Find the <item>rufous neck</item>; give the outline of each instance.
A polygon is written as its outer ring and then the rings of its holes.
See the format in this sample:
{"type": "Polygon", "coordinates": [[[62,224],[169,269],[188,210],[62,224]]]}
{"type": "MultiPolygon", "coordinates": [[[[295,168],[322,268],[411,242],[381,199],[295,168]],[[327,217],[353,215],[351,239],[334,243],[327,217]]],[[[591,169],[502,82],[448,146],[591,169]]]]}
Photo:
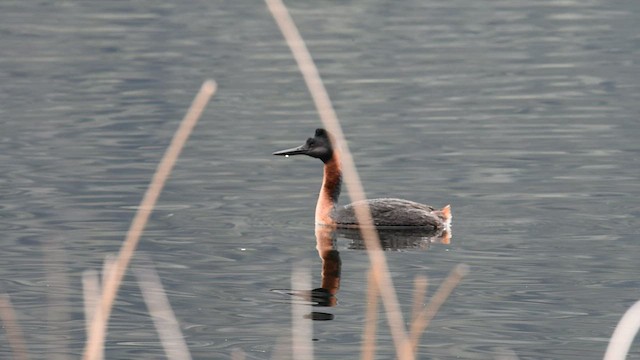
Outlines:
{"type": "Polygon", "coordinates": [[[337,152],[334,152],[333,157],[324,163],[324,171],[323,180],[316,208],[315,220],[317,224],[331,225],[335,224],[335,220],[332,217],[340,194],[342,177],[341,166],[337,152]]]}

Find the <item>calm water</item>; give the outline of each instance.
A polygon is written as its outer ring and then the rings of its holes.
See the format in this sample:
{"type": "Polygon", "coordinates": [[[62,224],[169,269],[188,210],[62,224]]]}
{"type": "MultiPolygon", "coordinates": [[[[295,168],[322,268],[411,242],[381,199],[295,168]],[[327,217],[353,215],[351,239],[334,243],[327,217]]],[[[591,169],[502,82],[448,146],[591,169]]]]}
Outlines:
{"type": "MultiPolygon", "coordinates": [[[[288,2],[324,78],[346,132],[369,197],[400,196],[437,205],[452,204],[455,219],[452,244],[390,251],[386,254],[405,316],[409,316],[414,276],[426,273],[435,285],[458,263],[470,264],[471,272],[434,320],[419,349],[421,359],[490,359],[513,350],[521,359],[601,359],[609,337],[621,314],[640,297],[640,249],[638,244],[640,132],[640,2],[592,0],[522,1],[408,1],[288,2]]],[[[216,78],[220,88],[179,161],[139,248],[154,260],[193,354],[196,359],[228,359],[233,348],[242,348],[250,359],[270,359],[278,342],[289,333],[290,307],[288,297],[270,290],[290,288],[291,267],[303,260],[313,274],[313,287],[320,287],[322,264],[317,252],[313,224],[313,208],[320,181],[321,163],[310,158],[274,158],[270,152],[301,143],[320,125],[305,86],[275,24],[261,1],[198,1],[170,4],[144,0],[132,2],[63,2],[3,1],[0,5],[0,153],[0,290],[11,295],[33,359],[76,358],[83,347],[84,333],[80,276],[83,270],[100,268],[105,255],[116,252],[158,160],[198,87],[205,78],[216,78]]],[[[331,315],[334,321],[314,322],[315,352],[318,359],[356,358],[362,334],[367,256],[348,239],[339,238],[336,245],[343,266],[337,307],[315,309],[331,315]]],[[[162,353],[133,276],[128,276],[114,310],[107,345],[107,359],[157,359],[162,353]]],[[[378,339],[380,358],[391,358],[394,350],[383,320],[378,339]]],[[[4,332],[0,334],[0,358],[10,356],[4,332]]],[[[640,358],[637,342],[629,358],[640,358]]]]}

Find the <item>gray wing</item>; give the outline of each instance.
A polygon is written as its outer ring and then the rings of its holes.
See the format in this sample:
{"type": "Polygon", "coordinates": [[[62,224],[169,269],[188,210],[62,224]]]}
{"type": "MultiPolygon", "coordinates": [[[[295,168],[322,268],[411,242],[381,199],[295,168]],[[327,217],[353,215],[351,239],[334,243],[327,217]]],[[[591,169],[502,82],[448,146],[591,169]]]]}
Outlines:
{"type": "MultiPolygon", "coordinates": [[[[387,198],[366,200],[371,210],[374,222],[377,227],[430,227],[437,228],[442,221],[436,215],[431,213],[436,209],[431,206],[401,199],[387,198]]],[[[354,208],[358,202],[344,206],[336,211],[336,221],[338,225],[347,226],[357,226],[358,223],[354,213],[354,208]]]]}

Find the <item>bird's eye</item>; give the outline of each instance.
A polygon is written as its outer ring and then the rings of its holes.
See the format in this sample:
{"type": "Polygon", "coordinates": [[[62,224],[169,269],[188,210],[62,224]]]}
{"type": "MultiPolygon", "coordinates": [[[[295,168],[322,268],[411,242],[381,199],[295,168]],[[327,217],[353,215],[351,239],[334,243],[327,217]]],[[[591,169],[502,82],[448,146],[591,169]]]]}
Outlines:
{"type": "Polygon", "coordinates": [[[314,146],[316,145],[316,141],[313,139],[309,139],[307,142],[308,146],[314,146]]]}

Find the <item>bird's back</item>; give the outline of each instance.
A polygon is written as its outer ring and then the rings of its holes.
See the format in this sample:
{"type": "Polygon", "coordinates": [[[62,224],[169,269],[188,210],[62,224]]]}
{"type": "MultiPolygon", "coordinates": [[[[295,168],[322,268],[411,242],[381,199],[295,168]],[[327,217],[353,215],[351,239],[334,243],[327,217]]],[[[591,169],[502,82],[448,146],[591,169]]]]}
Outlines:
{"type": "MultiPolygon", "coordinates": [[[[370,208],[374,224],[377,228],[412,227],[421,227],[435,229],[433,230],[444,228],[447,223],[447,216],[441,211],[427,205],[407,200],[392,198],[381,198],[366,200],[370,208]]],[[[358,223],[354,211],[354,207],[360,202],[356,202],[337,209],[334,217],[339,227],[357,227],[358,223]]]]}

